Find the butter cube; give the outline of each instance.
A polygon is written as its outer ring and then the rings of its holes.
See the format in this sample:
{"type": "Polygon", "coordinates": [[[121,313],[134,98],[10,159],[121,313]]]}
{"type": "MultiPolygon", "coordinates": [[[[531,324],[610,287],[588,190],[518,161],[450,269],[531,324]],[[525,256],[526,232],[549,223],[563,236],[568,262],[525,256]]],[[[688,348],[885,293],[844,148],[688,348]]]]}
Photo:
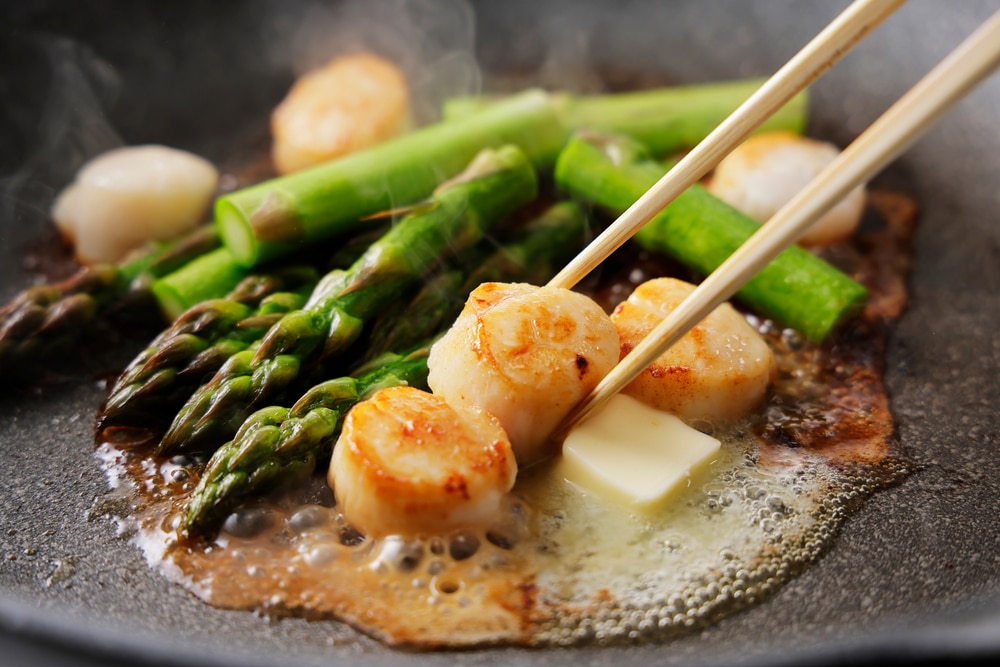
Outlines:
{"type": "Polygon", "coordinates": [[[716,456],[720,448],[720,441],[690,427],[674,415],[659,411],[629,396],[617,394],[594,414],[571,430],[563,445],[560,474],[569,482],[604,498],[638,511],[652,512],[661,508],[716,456]]]}

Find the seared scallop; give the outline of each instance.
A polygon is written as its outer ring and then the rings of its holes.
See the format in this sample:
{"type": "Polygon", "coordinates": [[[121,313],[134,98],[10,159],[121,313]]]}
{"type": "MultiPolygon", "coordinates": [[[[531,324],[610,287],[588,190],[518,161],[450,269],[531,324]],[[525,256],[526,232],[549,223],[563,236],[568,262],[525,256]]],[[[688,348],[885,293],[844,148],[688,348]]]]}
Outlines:
{"type": "MultiPolygon", "coordinates": [[[[764,340],[731,305],[722,304],[656,360],[624,389],[625,393],[661,410],[672,413],[689,422],[735,419],[748,413],[761,403],[776,372],[776,363],[772,352],[764,340]]],[[[628,298],[615,309],[611,316],[620,337],[622,358],[636,346],[643,338],[695,289],[694,285],[672,278],[657,278],[639,285],[628,298]]]]}
{"type": "MultiPolygon", "coordinates": [[[[785,132],[773,132],[753,136],[737,148],[718,165],[708,185],[709,190],[716,196],[760,222],[766,222],[839,155],[839,149],[830,143],[785,132]]],[[[799,242],[804,245],[826,245],[849,237],[860,222],[866,199],[864,186],[858,186],[825,214],[802,235],[799,242]]]]}
{"type": "Polygon", "coordinates": [[[457,530],[487,527],[500,516],[502,499],[514,484],[517,468],[509,441],[496,419],[483,411],[451,406],[442,398],[409,386],[382,389],[369,399],[356,405],[347,415],[330,463],[328,479],[344,517],[354,526],[368,536],[445,534],[457,530]]]}
{"type": "Polygon", "coordinates": [[[281,174],[287,174],[377,144],[406,130],[410,124],[410,100],[407,84],[403,74],[393,63],[372,54],[360,53],[339,57],[299,78],[272,115],[271,123],[273,139],[272,156],[276,170],[281,174]]]}
{"type": "Polygon", "coordinates": [[[573,406],[583,399],[617,363],[619,351],[618,335],[608,315],[592,299],[567,289],[519,284],[485,283],[472,292],[463,310],[450,330],[433,346],[429,359],[429,384],[433,391],[453,404],[483,409],[498,418],[509,438],[521,466],[552,455],[558,450],[548,437],[573,406]]]}

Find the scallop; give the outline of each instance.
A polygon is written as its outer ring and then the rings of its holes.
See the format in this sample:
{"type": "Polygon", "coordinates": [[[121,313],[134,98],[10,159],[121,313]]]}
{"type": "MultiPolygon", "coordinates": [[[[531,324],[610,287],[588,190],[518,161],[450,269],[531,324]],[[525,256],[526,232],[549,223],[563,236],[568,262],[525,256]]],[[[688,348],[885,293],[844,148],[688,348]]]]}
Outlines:
{"type": "Polygon", "coordinates": [[[619,351],[618,335],[608,315],[591,298],[567,289],[523,284],[485,283],[472,292],[454,326],[433,346],[428,359],[430,388],[452,404],[483,409],[498,418],[511,441],[520,466],[546,458],[559,451],[548,437],[570,410],[584,398],[617,363],[619,351]]]}
{"type": "Polygon", "coordinates": [[[504,496],[515,482],[517,467],[510,443],[496,418],[482,411],[449,405],[444,399],[412,387],[385,388],[352,409],[347,416],[331,460],[328,479],[344,517],[365,535],[376,537],[391,535],[441,535],[455,530],[483,528],[498,520],[504,496]]]}
{"type": "MultiPolygon", "coordinates": [[[[751,137],[726,157],[716,168],[707,186],[714,195],[755,219],[766,222],[839,155],[839,149],[834,144],[785,132],[770,132],[751,137]]],[[[848,238],[860,222],[866,200],[864,185],[854,189],[807,230],[799,240],[800,244],[809,246],[830,244],[848,238]]]]}
{"type": "Polygon", "coordinates": [[[73,244],[77,260],[85,264],[92,264],[119,261],[130,251],[148,242],[174,238],[204,221],[218,182],[218,172],[210,162],[189,152],[158,145],[145,145],[115,149],[100,155],[84,165],[73,182],[59,195],[52,209],[52,217],[63,235],[73,244]]]}
{"type": "MultiPolygon", "coordinates": [[[[732,306],[723,303],[657,359],[622,391],[662,411],[673,413],[688,423],[735,419],[747,414],[762,402],[776,373],[776,364],[773,353],[765,341],[732,306]]],[[[658,278],[640,284],[626,300],[617,306],[611,317],[618,331],[623,359],[660,322],[695,289],[694,285],[672,278],[658,278]]]]}
{"type": "Polygon", "coordinates": [[[273,138],[272,157],[276,170],[281,174],[288,174],[382,142],[405,131],[410,125],[410,99],[405,77],[394,64],[369,52],[337,57],[322,67],[307,73],[298,79],[272,115],[271,124],[273,138]]]}

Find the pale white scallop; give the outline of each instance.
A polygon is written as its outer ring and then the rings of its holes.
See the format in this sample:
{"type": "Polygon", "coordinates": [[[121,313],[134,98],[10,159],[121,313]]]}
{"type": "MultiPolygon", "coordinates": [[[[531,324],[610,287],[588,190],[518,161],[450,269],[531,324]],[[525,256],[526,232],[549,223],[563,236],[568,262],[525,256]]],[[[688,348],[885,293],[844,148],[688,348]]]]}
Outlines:
{"type": "Polygon", "coordinates": [[[618,361],[618,336],[607,314],[591,298],[567,289],[522,284],[485,283],[473,291],[452,328],[432,347],[429,360],[429,384],[433,391],[453,404],[479,407],[496,416],[506,431],[521,465],[551,456],[558,450],[548,437],[573,406],[585,397],[618,361]]]}
{"type": "MultiPolygon", "coordinates": [[[[707,186],[714,195],[757,220],[765,222],[790,200],[814,177],[836,158],[840,151],[834,144],[785,132],[772,132],[753,136],[732,152],[717,166],[707,186]]],[[[858,186],[816,222],[798,241],[804,245],[824,245],[848,238],[860,222],[866,199],[864,186],[858,186]]]]}
{"type": "MultiPolygon", "coordinates": [[[[764,398],[776,371],[774,354],[762,338],[730,304],[722,304],[649,366],[624,389],[625,393],[661,410],[672,413],[689,422],[737,419],[754,409],[764,398]]],[[[694,285],[672,278],[657,278],[641,284],[610,316],[619,333],[622,358],[634,348],[674,308],[695,289],[694,285]]]]}
{"type": "Polygon", "coordinates": [[[218,172],[210,162],[189,152],[158,145],[143,145],[116,149],[98,156],[84,165],[73,182],[59,195],[52,209],[52,217],[62,233],[73,245],[78,261],[85,264],[119,261],[130,251],[150,241],[170,239],[179,235],[207,219],[208,210],[218,182],[218,172]]]}

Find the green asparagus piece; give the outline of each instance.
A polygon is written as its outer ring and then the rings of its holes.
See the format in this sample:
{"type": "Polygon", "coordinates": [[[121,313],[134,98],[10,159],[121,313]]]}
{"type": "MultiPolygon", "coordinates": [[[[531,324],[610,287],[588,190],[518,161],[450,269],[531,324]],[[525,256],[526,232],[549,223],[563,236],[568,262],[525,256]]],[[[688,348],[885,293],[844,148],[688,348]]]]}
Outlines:
{"type": "MultiPolygon", "coordinates": [[[[152,284],[151,289],[167,321],[172,321],[186,310],[207,299],[220,298],[251,274],[249,269],[237,262],[228,249],[222,247],[206,253],[158,279],[152,284]]],[[[330,261],[334,264],[345,261],[348,265],[363,253],[360,244],[366,240],[363,235],[358,238],[347,238],[342,240],[340,248],[330,261]]],[[[325,257],[320,260],[312,256],[317,252],[302,252],[297,257],[301,262],[326,261],[325,257]]]]}
{"type": "Polygon", "coordinates": [[[193,260],[184,266],[154,282],[151,289],[167,321],[173,321],[188,309],[205,300],[221,297],[232,289],[249,274],[249,270],[238,264],[227,249],[223,247],[215,250],[193,260]]]}
{"type": "Polygon", "coordinates": [[[513,145],[481,152],[461,176],[441,186],[430,200],[406,216],[349,268],[325,278],[316,298],[304,309],[286,314],[264,335],[259,344],[230,358],[207,384],[196,392],[177,415],[158,447],[159,454],[182,449],[211,449],[230,438],[249,413],[297,379],[304,366],[343,352],[357,339],[364,326],[419,280],[425,272],[449,254],[474,246],[492,224],[537,197],[537,177],[525,153],[513,145]]]}
{"type": "MultiPolygon", "coordinates": [[[[626,135],[642,143],[656,155],[664,155],[695,146],[763,84],[765,79],[742,80],[670,87],[633,92],[578,96],[563,93],[553,95],[568,128],[575,130],[591,130],[626,135]]],[[[807,123],[808,93],[802,91],[763,124],[758,131],[784,130],[801,133],[807,123]]],[[[443,117],[449,121],[463,120],[497,103],[498,98],[490,96],[468,96],[447,99],[442,108],[443,117]]]]}
{"type": "MultiPolygon", "coordinates": [[[[860,284],[808,251],[796,246],[782,253],[738,292],[737,297],[759,313],[798,330],[813,341],[820,342],[846,317],[861,306],[868,291],[860,284]]],[[[759,223],[716,198],[697,183],[676,199],[635,235],[635,240],[646,249],[666,253],[690,268],[704,275],[709,274],[758,229],[759,223]]],[[[574,138],[560,156],[556,170],[556,181],[562,189],[620,215],[667,171],[665,166],[650,159],[644,148],[623,137],[590,135],[574,138]]]]}
{"type": "Polygon", "coordinates": [[[179,269],[194,259],[219,248],[221,243],[216,227],[211,223],[206,223],[177,239],[165,242],[154,242],[130,256],[123,267],[123,279],[144,284],[150,280],[165,276],[179,269]]]}
{"type": "Polygon", "coordinates": [[[221,446],[212,456],[190,500],[181,530],[188,534],[204,533],[214,528],[239,501],[251,494],[278,486],[283,482],[313,472],[318,461],[327,456],[341,428],[343,419],[350,407],[383,388],[404,385],[426,388],[428,344],[407,355],[383,355],[377,367],[355,378],[345,377],[326,381],[312,388],[292,408],[266,407],[250,415],[231,441],[221,446]]]}
{"type": "Polygon", "coordinates": [[[250,266],[326,237],[377,223],[366,217],[396,206],[414,203],[429,196],[438,184],[460,172],[481,149],[509,144],[519,145],[538,168],[550,168],[568,136],[547,93],[529,90],[483,113],[461,121],[435,124],[366,150],[308,169],[232,193],[217,200],[216,218],[223,241],[240,263],[250,266]]]}
{"type": "Polygon", "coordinates": [[[126,425],[142,425],[149,428],[166,415],[175,413],[193,393],[203,378],[216,372],[229,357],[247,348],[285,313],[301,308],[317,280],[316,271],[310,267],[293,267],[273,273],[250,276],[241,281],[225,299],[209,299],[194,306],[183,313],[124,369],[114,384],[98,419],[98,428],[126,425]]]}
{"type": "Polygon", "coordinates": [[[27,370],[54,356],[55,351],[68,348],[82,337],[96,332],[105,316],[140,310],[149,302],[149,283],[193,258],[219,246],[219,239],[213,226],[205,224],[177,241],[152,243],[132,253],[118,264],[104,264],[81,268],[71,277],[58,283],[30,288],[22,292],[0,310],[0,378],[27,370]]]}

